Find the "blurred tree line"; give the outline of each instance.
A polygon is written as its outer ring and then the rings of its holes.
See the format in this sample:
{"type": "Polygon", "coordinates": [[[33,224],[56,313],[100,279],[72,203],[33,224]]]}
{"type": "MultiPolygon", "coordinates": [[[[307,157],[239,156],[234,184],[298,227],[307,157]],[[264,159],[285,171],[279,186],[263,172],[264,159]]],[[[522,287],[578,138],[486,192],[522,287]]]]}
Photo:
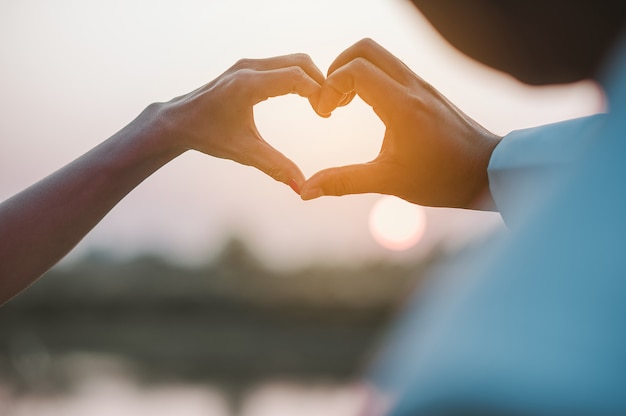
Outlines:
{"type": "Polygon", "coordinates": [[[145,256],[123,261],[100,255],[92,255],[70,265],[55,268],[26,291],[0,308],[0,382],[25,391],[62,389],[72,383],[70,371],[64,367],[64,359],[77,353],[112,356],[126,362],[144,382],[173,381],[208,382],[232,386],[243,386],[269,378],[349,380],[363,368],[397,308],[439,256],[436,252],[411,264],[376,262],[349,267],[319,265],[288,272],[270,271],[254,257],[240,240],[232,239],[212,262],[200,266],[188,267],[176,265],[154,256],[145,256]]]}

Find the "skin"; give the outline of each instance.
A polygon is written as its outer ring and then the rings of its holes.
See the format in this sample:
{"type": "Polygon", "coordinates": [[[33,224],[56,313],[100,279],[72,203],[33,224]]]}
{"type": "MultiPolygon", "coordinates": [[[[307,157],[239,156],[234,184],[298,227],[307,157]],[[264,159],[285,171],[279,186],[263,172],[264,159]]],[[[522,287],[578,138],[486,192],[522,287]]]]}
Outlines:
{"type": "Polygon", "coordinates": [[[399,60],[373,41],[366,38],[343,52],[330,67],[327,80],[307,56],[301,54],[258,60],[242,60],[205,86],[165,103],[156,103],[147,107],[138,117],[112,137],[62,169],[0,204],[0,303],[4,303],[31,284],[64,256],[127,194],[155,171],[184,152],[191,150],[253,166],[275,179],[288,185],[306,200],[321,196],[371,192],[396,195],[408,201],[425,205],[471,208],[491,208],[486,170],[490,155],[500,138],[488,132],[464,114],[399,60]],[[370,104],[387,128],[379,156],[370,163],[329,169],[319,172],[306,182],[300,169],[261,137],[254,123],[252,107],[266,98],[294,92],[307,98],[320,116],[327,117],[338,106],[348,104],[356,93],[370,104]]]}
{"type": "Polygon", "coordinates": [[[297,189],[304,183],[304,176],[298,167],[264,140],[255,126],[252,109],[254,105],[270,97],[293,93],[308,98],[315,109],[324,76],[306,55],[299,54],[259,60],[241,60],[213,81],[191,93],[175,98],[168,102],[151,104],[133,121],[113,136],[70,164],[0,204],[0,303],[4,303],[31,284],[64,256],[126,195],[146,178],[171,160],[189,150],[196,150],[215,157],[224,158],[255,167],[277,180],[297,189]]]}
{"type": "MultiPolygon", "coordinates": [[[[0,303],[4,303],[28,286],[65,255],[130,191],[160,167],[184,152],[194,150],[255,167],[277,180],[289,185],[306,200],[322,196],[372,192],[399,196],[408,201],[424,205],[482,209],[494,209],[488,187],[487,168],[493,150],[501,138],[487,131],[468,117],[399,60],[373,41],[366,38],[344,51],[330,66],[327,80],[306,55],[292,55],[261,60],[242,60],[209,84],[169,102],[152,104],[125,128],[69,165],[0,204],[0,303]],[[266,98],[293,92],[308,98],[319,115],[326,117],[338,106],[347,105],[356,94],[370,105],[386,126],[380,154],[372,162],[323,170],[306,181],[297,166],[263,140],[254,124],[252,106],[266,98]]],[[[486,0],[443,2],[424,2],[412,0],[452,44],[473,57],[531,83],[566,82],[597,75],[605,56],[625,26],[626,8],[620,1],[578,0],[547,8],[545,2],[486,0]]]]}
{"type": "Polygon", "coordinates": [[[414,73],[402,62],[371,39],[363,39],[339,55],[330,67],[320,95],[318,112],[322,114],[330,113],[338,106],[345,105],[357,94],[370,105],[386,127],[381,150],[377,158],[368,163],[332,168],[318,172],[305,183],[300,196],[306,201],[325,195],[341,195],[373,192],[397,196],[413,203],[432,206],[491,209],[493,205],[488,188],[487,168],[492,151],[501,138],[487,131],[457,108],[431,86],[414,73]]]}
{"type": "MultiPolygon", "coordinates": [[[[325,113],[349,102],[356,93],[371,106],[386,126],[382,149],[377,158],[369,163],[323,170],[310,178],[302,189],[301,196],[306,200],[321,196],[373,192],[395,195],[408,201],[424,205],[486,209],[495,209],[488,187],[487,166],[493,150],[501,138],[491,134],[464,114],[399,60],[370,39],[364,39],[343,52],[330,67],[321,95],[319,111],[325,113]]],[[[556,0],[548,2],[535,0],[449,0],[444,2],[413,0],[411,1],[450,44],[469,56],[489,66],[507,73],[525,83],[537,85],[572,82],[590,78],[600,81],[606,58],[626,28],[626,3],[612,0],[556,0]]]]}
{"type": "MultiPolygon", "coordinates": [[[[495,210],[488,186],[487,167],[493,150],[501,138],[490,133],[464,114],[399,60],[370,39],[364,39],[343,52],[329,68],[326,82],[323,86],[318,111],[327,114],[338,106],[347,104],[356,93],[371,106],[386,126],[381,152],[376,159],[368,163],[328,169],[317,173],[307,181],[301,191],[302,198],[307,200],[326,195],[341,195],[372,192],[395,195],[408,201],[424,205],[495,210]]],[[[531,0],[449,0],[444,2],[411,0],[419,10],[451,45],[484,64],[508,73],[524,83],[539,85],[571,82],[591,78],[601,82],[604,61],[626,28],[626,3],[612,0],[558,0],[547,2],[531,0]]]]}

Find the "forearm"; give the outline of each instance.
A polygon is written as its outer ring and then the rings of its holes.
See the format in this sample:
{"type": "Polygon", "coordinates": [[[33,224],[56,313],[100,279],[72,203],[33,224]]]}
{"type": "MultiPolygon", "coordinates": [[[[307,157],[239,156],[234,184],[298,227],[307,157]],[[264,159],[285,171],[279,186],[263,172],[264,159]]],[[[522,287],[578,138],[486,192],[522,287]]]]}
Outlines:
{"type": "MultiPolygon", "coordinates": [[[[0,204],[0,304],[5,302],[28,286],[68,253],[122,198],[152,173],[182,152],[164,142],[159,132],[160,122],[141,123],[136,120],[109,139],[63,168],[0,204]]],[[[151,106],[138,117],[158,117],[155,106],[151,106]]]]}
{"type": "Polygon", "coordinates": [[[259,60],[241,60],[213,81],[189,93],[166,102],[149,106],[131,123],[112,137],[72,163],[8,200],[0,204],[0,305],[28,286],[64,256],[126,195],[153,172],[188,149],[196,150],[215,157],[224,158],[255,167],[297,190],[304,182],[304,176],[297,166],[265,141],[254,124],[253,106],[267,98],[292,93],[309,98],[314,107],[324,77],[307,55],[296,54],[259,60]]]}

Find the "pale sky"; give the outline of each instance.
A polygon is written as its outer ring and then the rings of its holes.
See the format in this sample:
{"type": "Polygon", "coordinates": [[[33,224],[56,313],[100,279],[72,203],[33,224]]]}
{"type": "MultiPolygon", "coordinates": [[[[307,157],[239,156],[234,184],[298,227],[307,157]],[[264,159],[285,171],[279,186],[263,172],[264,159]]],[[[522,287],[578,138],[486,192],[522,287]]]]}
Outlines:
{"type": "MultiPolygon", "coordinates": [[[[5,199],[103,141],[133,119],[147,104],[176,97],[212,80],[240,58],[259,58],[298,52],[308,53],[324,73],[338,53],[363,37],[371,37],[408,64],[416,72],[484,126],[501,135],[512,130],[597,112],[602,106],[602,96],[592,83],[546,88],[527,88],[509,77],[484,68],[459,54],[444,42],[406,0],[232,1],[181,0],[173,1],[137,0],[2,0],[0,8],[0,199],[5,199]]],[[[417,247],[401,254],[385,252],[368,234],[368,214],[379,195],[361,195],[302,202],[289,188],[248,167],[190,152],[163,168],[124,199],[73,252],[72,259],[100,246],[123,256],[154,251],[184,260],[195,260],[216,253],[226,237],[236,232],[250,242],[258,256],[277,267],[307,264],[318,260],[348,262],[383,256],[406,258],[417,256],[438,241],[456,242],[481,233],[499,222],[498,215],[445,209],[427,209],[428,222],[425,237],[417,247]]],[[[302,98],[290,96],[270,100],[254,107],[258,128],[267,140],[301,166],[306,177],[323,167],[369,160],[376,156],[384,128],[369,107],[357,100],[347,107],[337,110],[329,120],[318,118],[302,98]]]]}

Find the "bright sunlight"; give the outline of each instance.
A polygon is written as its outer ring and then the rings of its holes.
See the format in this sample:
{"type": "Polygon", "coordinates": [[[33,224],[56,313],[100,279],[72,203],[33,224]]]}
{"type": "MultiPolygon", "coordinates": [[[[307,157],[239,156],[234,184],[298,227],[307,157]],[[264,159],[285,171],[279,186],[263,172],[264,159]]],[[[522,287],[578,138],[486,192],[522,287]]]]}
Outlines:
{"type": "Polygon", "coordinates": [[[372,208],[369,218],[369,223],[370,231],[377,243],[390,250],[399,251],[408,249],[418,243],[421,239],[424,233],[426,225],[426,216],[423,208],[418,205],[412,204],[396,197],[390,196],[383,196],[372,208]]]}

